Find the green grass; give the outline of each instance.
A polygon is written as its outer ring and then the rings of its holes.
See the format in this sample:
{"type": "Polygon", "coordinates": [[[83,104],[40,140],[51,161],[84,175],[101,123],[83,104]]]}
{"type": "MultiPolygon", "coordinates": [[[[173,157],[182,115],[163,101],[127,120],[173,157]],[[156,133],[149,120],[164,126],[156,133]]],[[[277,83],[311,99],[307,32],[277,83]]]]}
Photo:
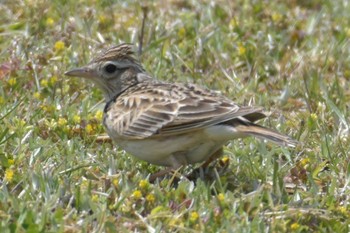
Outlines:
{"type": "Polygon", "coordinates": [[[115,231],[192,232],[349,232],[350,220],[349,104],[350,100],[350,5],[345,1],[317,0],[303,1],[208,1],[151,1],[142,5],[136,1],[72,1],[4,0],[0,7],[0,232],[111,232],[115,231]],[[65,70],[85,64],[101,49],[124,42],[131,42],[139,45],[144,12],[147,12],[140,59],[149,73],[162,80],[194,83],[218,90],[238,103],[265,107],[272,115],[262,123],[300,140],[303,144],[293,151],[250,138],[233,142],[225,148],[225,158],[215,165],[210,177],[195,182],[182,179],[176,186],[169,177],[153,184],[147,181],[150,174],[162,169],[137,160],[111,144],[96,141],[97,136],[105,133],[100,120],[104,97],[93,85],[76,78],[68,78],[63,75],[65,70]]]}

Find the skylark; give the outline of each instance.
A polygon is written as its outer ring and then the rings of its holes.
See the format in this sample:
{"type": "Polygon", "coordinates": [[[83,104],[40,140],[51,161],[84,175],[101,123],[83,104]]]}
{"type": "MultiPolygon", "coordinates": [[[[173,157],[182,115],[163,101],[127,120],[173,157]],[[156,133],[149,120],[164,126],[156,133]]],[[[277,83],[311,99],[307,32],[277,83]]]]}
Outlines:
{"type": "Polygon", "coordinates": [[[202,88],[193,84],[171,83],[159,81],[148,75],[133,53],[133,46],[129,44],[121,44],[107,50],[85,66],[67,71],[65,75],[82,77],[92,81],[102,90],[106,101],[103,122],[109,136],[124,150],[138,158],[153,164],[165,166],[175,169],[185,165],[208,161],[219,153],[224,145],[231,140],[248,136],[255,136],[262,139],[267,139],[280,145],[293,147],[298,143],[289,137],[254,123],[266,116],[260,107],[241,106],[217,92],[202,88]]]}

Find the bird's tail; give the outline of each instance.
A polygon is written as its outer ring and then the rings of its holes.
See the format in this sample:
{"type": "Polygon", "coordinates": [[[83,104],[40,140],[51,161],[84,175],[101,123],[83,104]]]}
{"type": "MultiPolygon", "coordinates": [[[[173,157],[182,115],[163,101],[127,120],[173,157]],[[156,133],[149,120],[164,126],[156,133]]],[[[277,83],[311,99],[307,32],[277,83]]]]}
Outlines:
{"type": "Polygon", "coordinates": [[[253,123],[248,123],[250,124],[244,124],[236,125],[235,129],[239,132],[248,135],[257,137],[261,139],[266,139],[271,141],[277,144],[282,146],[295,147],[299,144],[299,142],[287,136],[273,130],[264,127],[253,123]]]}

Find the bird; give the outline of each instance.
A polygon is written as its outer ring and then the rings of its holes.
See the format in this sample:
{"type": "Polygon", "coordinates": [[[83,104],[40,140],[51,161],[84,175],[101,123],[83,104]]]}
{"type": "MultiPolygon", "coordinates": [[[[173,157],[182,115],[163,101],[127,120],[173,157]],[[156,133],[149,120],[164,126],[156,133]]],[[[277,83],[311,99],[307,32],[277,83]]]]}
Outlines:
{"type": "Polygon", "coordinates": [[[192,164],[203,163],[214,160],[222,154],[222,148],[232,140],[252,136],[265,140],[266,139],[280,146],[295,147],[299,142],[276,131],[257,124],[256,121],[267,117],[262,107],[244,106],[238,104],[216,91],[211,90],[192,83],[167,82],[158,80],[147,73],[134,52],[133,44],[124,43],[109,48],[95,57],[87,65],[64,72],[66,76],[81,77],[93,82],[103,93],[106,103],[104,108],[103,123],[109,137],[123,150],[139,159],[155,165],[163,166],[175,170],[192,164]]]}

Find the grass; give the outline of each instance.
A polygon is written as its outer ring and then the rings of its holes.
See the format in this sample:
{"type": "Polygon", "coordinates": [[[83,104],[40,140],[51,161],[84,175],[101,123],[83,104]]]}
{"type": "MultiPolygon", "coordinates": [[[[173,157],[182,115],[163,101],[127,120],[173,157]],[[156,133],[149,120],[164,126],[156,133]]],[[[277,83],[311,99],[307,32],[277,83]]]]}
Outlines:
{"type": "Polygon", "coordinates": [[[305,1],[199,1],[152,1],[142,4],[137,1],[61,1],[15,0],[0,3],[0,219],[0,232],[111,232],[118,231],[187,232],[349,232],[350,220],[349,106],[350,94],[349,84],[350,74],[350,5],[345,1],[315,0],[305,1]],[[230,143],[225,149],[225,156],[215,165],[210,179],[199,179],[195,182],[183,179],[175,186],[170,177],[153,184],[148,182],[149,174],[162,169],[137,160],[110,143],[97,142],[97,136],[105,133],[101,123],[103,106],[102,95],[94,86],[77,78],[68,78],[63,75],[65,70],[85,64],[101,49],[124,42],[139,44],[142,35],[141,61],[150,74],[167,81],[192,82],[217,90],[241,104],[264,106],[272,115],[262,123],[300,140],[303,144],[294,151],[249,138],[230,143]],[[145,25],[142,33],[142,22],[145,18],[145,25]],[[223,166],[229,166],[223,173],[223,166]]]}

